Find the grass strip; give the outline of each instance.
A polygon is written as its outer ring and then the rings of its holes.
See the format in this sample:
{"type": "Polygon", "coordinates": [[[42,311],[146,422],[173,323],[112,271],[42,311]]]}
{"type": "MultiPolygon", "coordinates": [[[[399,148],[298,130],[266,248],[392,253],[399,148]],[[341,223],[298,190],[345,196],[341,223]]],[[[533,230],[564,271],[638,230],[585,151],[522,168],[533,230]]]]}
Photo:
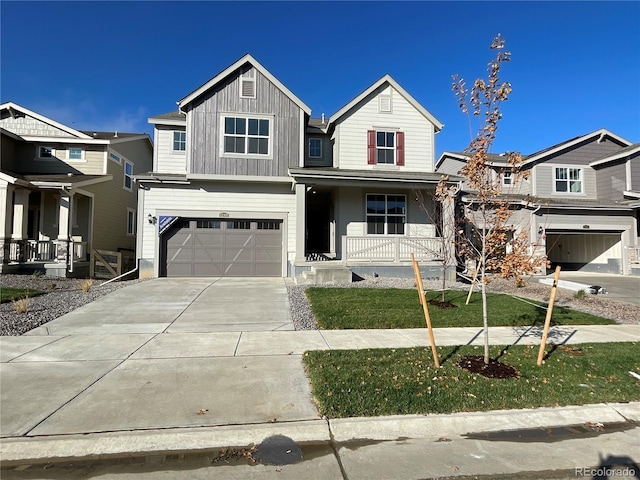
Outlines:
{"type": "Polygon", "coordinates": [[[548,357],[541,367],[536,366],[538,347],[521,345],[505,347],[493,346],[491,353],[501,362],[515,367],[522,375],[515,379],[490,379],[463,370],[455,363],[465,355],[482,355],[482,346],[451,346],[437,348],[442,362],[440,370],[434,367],[430,349],[423,348],[308,351],[303,356],[305,366],[320,413],[331,418],[390,415],[464,412],[590,404],[605,402],[640,401],[640,381],[629,375],[629,371],[640,372],[639,342],[579,344],[582,355],[572,356],[560,349],[547,348],[548,357]]]}
{"type": "Polygon", "coordinates": [[[38,290],[30,289],[22,289],[18,288],[2,287],[0,290],[0,303],[6,303],[15,300],[21,299],[27,297],[32,297],[44,294],[44,292],[38,290]]]}
{"type": "MultiPolygon", "coordinates": [[[[315,287],[305,290],[320,329],[376,329],[399,328],[423,328],[425,324],[424,314],[416,291],[412,289],[320,288],[315,287]]],[[[488,313],[490,326],[522,326],[543,325],[547,310],[530,304],[546,306],[540,302],[515,298],[509,295],[488,293],[488,313]]],[[[482,305],[480,293],[474,293],[469,304],[465,305],[467,291],[448,291],[445,298],[458,308],[442,308],[430,305],[429,311],[433,327],[482,327],[482,305]]],[[[562,307],[555,306],[553,312],[552,325],[582,325],[615,324],[614,320],[608,319],[562,307]]],[[[426,296],[427,300],[440,300],[441,292],[428,292],[426,296]]]]}

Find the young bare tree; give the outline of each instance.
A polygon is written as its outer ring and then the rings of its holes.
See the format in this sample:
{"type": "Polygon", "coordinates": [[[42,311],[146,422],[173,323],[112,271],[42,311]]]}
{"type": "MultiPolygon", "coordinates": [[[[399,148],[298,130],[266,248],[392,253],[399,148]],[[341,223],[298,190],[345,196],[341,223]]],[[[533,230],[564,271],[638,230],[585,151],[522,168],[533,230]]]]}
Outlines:
{"type": "MultiPolygon", "coordinates": [[[[474,227],[463,249],[465,254],[476,261],[479,284],[481,290],[484,334],[484,361],[487,365],[490,361],[486,287],[490,273],[506,278],[514,278],[520,284],[523,276],[533,274],[546,264],[546,258],[533,256],[528,232],[525,228],[510,238],[513,226],[509,221],[514,211],[512,202],[502,191],[502,174],[493,169],[490,157],[499,122],[502,118],[501,104],[507,100],[512,90],[511,84],[499,78],[502,63],[510,61],[510,53],[504,50],[505,41],[498,33],[489,48],[496,51],[496,56],[488,65],[488,79],[476,79],[472,88],[468,90],[463,79],[453,75],[453,89],[460,108],[469,118],[470,126],[476,116],[479,123],[478,131],[465,151],[469,159],[459,173],[466,179],[466,184],[473,192],[473,199],[467,208],[467,218],[474,227]]],[[[526,179],[528,172],[521,169],[522,159],[519,153],[507,153],[505,157],[513,186],[526,179]]]]}

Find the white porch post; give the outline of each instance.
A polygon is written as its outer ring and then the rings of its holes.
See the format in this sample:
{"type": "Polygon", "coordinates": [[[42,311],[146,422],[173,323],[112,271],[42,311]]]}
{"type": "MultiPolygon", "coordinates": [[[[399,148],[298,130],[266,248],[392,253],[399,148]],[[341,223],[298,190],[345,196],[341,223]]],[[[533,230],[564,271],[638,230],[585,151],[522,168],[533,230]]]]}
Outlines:
{"type": "Polygon", "coordinates": [[[455,227],[456,223],[455,216],[455,201],[454,194],[450,192],[447,199],[442,203],[442,215],[443,231],[442,233],[447,247],[443,253],[445,265],[450,267],[456,265],[455,227]]]}
{"type": "Polygon", "coordinates": [[[15,192],[15,201],[13,207],[13,228],[11,238],[15,240],[22,240],[27,238],[28,224],[28,217],[29,197],[30,191],[25,189],[17,189],[15,192]]]}
{"type": "Polygon", "coordinates": [[[306,219],[306,184],[296,183],[295,187],[296,205],[296,221],[295,244],[295,262],[301,262],[305,261],[306,219]]]}
{"type": "Polygon", "coordinates": [[[71,217],[71,211],[72,195],[63,189],[60,193],[59,215],[58,224],[57,249],[57,261],[67,263],[69,258],[69,253],[70,245],[69,228],[71,217]]]}
{"type": "Polygon", "coordinates": [[[11,223],[11,216],[13,208],[12,201],[13,191],[13,187],[7,184],[3,185],[0,185],[0,242],[0,263],[7,263],[9,260],[9,241],[11,233],[12,224],[11,223]]]}

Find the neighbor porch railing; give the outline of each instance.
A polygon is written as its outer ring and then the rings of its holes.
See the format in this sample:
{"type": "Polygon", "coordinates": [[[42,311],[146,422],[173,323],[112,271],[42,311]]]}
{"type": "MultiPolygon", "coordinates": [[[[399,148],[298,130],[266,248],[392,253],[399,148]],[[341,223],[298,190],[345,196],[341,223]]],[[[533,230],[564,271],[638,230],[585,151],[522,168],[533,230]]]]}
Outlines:
{"type": "Polygon", "coordinates": [[[636,267],[640,266],[640,246],[627,246],[627,255],[628,261],[630,266],[635,266],[636,267]]]}
{"type": "Polygon", "coordinates": [[[433,237],[398,237],[376,236],[342,236],[342,257],[344,262],[388,262],[393,263],[410,262],[412,252],[417,260],[443,260],[442,238],[433,237]]]}
{"type": "MultiPolygon", "coordinates": [[[[66,241],[48,240],[10,240],[8,251],[9,255],[8,262],[58,262],[58,247],[59,243],[66,243],[66,241]]],[[[87,242],[78,242],[70,241],[70,248],[73,253],[73,261],[83,261],[87,259],[87,242]]]]}

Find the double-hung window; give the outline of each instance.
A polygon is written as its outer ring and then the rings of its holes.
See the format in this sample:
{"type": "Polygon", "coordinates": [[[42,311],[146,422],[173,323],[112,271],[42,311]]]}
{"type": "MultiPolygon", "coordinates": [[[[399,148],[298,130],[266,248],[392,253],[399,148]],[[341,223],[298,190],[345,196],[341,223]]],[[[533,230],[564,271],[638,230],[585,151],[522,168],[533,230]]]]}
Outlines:
{"type": "Polygon", "coordinates": [[[71,160],[82,160],[84,159],[83,154],[83,149],[80,147],[70,147],[68,150],[68,159],[71,160]]]}
{"type": "Polygon", "coordinates": [[[310,138],[309,141],[309,149],[308,156],[311,158],[320,158],[322,155],[322,139],[318,138],[310,138]]]}
{"type": "Polygon", "coordinates": [[[224,132],[223,151],[224,153],[266,156],[270,155],[270,119],[266,118],[234,117],[224,117],[224,132]]]}
{"type": "Polygon", "coordinates": [[[186,150],[186,131],[173,131],[173,152],[181,152],[186,150]]]}
{"type": "Polygon", "coordinates": [[[389,130],[369,130],[367,143],[368,149],[368,155],[367,162],[371,165],[389,165],[404,166],[404,132],[389,130]]]}
{"type": "Polygon", "coordinates": [[[132,190],[133,176],[133,163],[130,162],[125,160],[124,167],[124,188],[128,190],[132,190]]]}
{"type": "Polygon", "coordinates": [[[583,193],[583,176],[581,168],[555,167],[555,193],[583,193]]]}
{"type": "Polygon", "coordinates": [[[504,186],[508,186],[512,185],[513,176],[511,171],[504,171],[502,177],[502,185],[504,186]]]}
{"type": "Polygon", "coordinates": [[[404,235],[405,231],[406,217],[406,195],[371,194],[367,194],[366,199],[366,210],[367,234],[374,235],[404,235]]]}

